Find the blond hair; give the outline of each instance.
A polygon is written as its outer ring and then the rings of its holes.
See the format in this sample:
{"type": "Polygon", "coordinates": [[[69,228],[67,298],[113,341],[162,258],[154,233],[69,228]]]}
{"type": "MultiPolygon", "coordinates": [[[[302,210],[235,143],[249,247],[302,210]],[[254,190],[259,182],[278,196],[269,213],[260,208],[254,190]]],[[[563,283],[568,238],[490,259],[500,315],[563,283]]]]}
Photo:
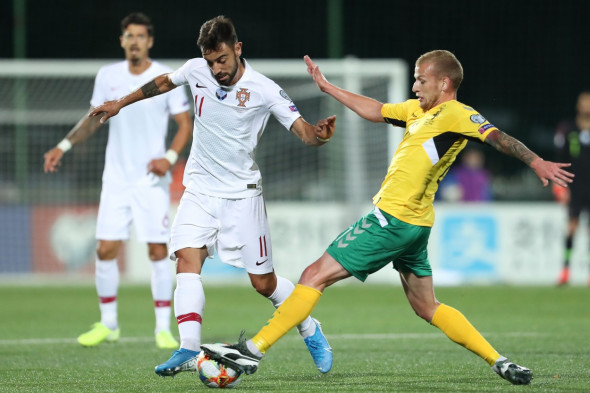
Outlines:
{"type": "Polygon", "coordinates": [[[461,64],[454,54],[446,50],[435,50],[422,54],[416,61],[416,66],[431,62],[434,66],[434,70],[440,78],[445,76],[449,78],[455,90],[457,91],[463,79],[463,69],[461,64]]]}

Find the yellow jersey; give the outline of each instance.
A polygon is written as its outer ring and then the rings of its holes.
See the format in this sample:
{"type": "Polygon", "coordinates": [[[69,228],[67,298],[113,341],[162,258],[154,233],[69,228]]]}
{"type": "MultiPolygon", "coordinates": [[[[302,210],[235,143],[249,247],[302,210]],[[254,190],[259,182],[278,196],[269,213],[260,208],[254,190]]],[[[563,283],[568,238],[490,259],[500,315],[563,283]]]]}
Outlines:
{"type": "Polygon", "coordinates": [[[374,196],[373,201],[377,207],[400,220],[410,224],[421,226],[432,226],[434,222],[433,200],[439,183],[444,177],[458,154],[465,146],[468,140],[483,142],[489,133],[497,129],[475,110],[455,100],[447,101],[425,112],[419,106],[419,100],[413,99],[398,104],[383,104],[381,112],[386,122],[406,129],[402,139],[391,161],[386,176],[378,193],[374,196]]]}

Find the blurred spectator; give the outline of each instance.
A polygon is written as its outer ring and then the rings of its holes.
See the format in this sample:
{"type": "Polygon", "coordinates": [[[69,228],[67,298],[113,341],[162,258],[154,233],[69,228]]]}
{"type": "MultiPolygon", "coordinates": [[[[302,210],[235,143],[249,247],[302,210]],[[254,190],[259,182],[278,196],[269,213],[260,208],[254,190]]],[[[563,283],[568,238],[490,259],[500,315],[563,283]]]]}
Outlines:
{"type": "MultiPolygon", "coordinates": [[[[582,211],[590,212],[590,91],[584,91],[579,94],[577,105],[577,114],[574,122],[563,122],[558,126],[554,139],[558,159],[562,162],[572,162],[570,171],[575,174],[575,181],[566,188],[555,185],[553,187],[554,196],[558,202],[568,206],[568,227],[565,242],[565,251],[563,267],[558,278],[558,285],[567,284],[569,280],[570,260],[573,247],[573,239],[579,224],[579,218],[582,211]]],[[[590,286],[590,274],[587,282],[590,286]]]]}
{"type": "Polygon", "coordinates": [[[467,147],[461,155],[461,163],[450,171],[441,183],[440,188],[440,193],[442,200],[449,201],[490,201],[492,198],[490,183],[490,175],[484,167],[484,155],[482,151],[477,148],[471,147],[467,147]]]}

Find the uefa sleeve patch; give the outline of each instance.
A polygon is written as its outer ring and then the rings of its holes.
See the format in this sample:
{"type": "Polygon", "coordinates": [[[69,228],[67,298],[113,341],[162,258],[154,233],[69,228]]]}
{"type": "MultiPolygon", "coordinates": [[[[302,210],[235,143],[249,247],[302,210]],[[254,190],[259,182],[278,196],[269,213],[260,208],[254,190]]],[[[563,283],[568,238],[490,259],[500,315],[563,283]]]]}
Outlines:
{"type": "Polygon", "coordinates": [[[294,105],[290,105],[289,108],[292,112],[298,112],[298,108],[294,105]]]}
{"type": "Polygon", "coordinates": [[[474,114],[470,116],[470,119],[473,123],[480,124],[484,123],[487,120],[480,114],[474,114]]]}
{"type": "Polygon", "coordinates": [[[487,124],[479,128],[478,131],[481,135],[482,134],[487,130],[491,128],[496,127],[490,123],[487,124]]]}
{"type": "Polygon", "coordinates": [[[288,101],[292,101],[285,91],[284,90],[280,90],[279,93],[284,99],[288,101]]]}

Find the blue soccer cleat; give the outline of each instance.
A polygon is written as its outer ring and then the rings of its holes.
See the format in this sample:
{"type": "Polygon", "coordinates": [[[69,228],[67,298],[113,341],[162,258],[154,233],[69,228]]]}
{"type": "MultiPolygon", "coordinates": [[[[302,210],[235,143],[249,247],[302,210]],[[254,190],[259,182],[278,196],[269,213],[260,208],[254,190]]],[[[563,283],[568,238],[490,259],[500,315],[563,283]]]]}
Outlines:
{"type": "Polygon", "coordinates": [[[178,372],[189,371],[197,372],[197,358],[200,352],[181,348],[178,350],[174,351],[170,359],[164,363],[155,367],[155,373],[163,377],[170,376],[175,376],[178,372]]]}
{"type": "Polygon", "coordinates": [[[316,366],[321,373],[327,373],[332,369],[333,357],[332,350],[321,328],[320,322],[312,317],[312,319],[316,326],[316,330],[314,334],[304,339],[305,344],[306,344],[316,366]]]}

